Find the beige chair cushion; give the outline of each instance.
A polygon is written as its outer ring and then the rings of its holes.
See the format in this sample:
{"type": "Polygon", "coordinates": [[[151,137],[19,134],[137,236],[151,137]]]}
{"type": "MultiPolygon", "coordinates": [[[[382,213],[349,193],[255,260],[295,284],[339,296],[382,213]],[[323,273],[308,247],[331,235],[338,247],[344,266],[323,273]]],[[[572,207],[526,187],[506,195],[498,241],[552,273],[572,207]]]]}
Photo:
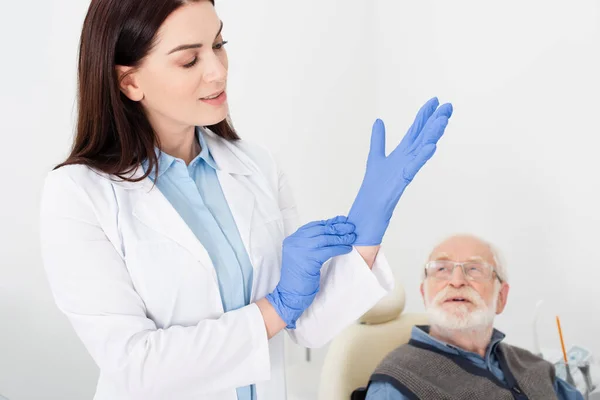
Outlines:
{"type": "Polygon", "coordinates": [[[396,283],[396,284],[393,290],[379,301],[376,305],[363,315],[359,320],[360,323],[367,324],[379,324],[393,320],[399,316],[404,309],[405,303],[405,292],[401,284],[396,283]]]}
{"type": "Polygon", "coordinates": [[[335,338],[331,343],[322,368],[319,390],[319,400],[349,400],[352,392],[357,388],[366,386],[370,376],[376,367],[387,354],[402,344],[407,343],[413,326],[427,323],[427,314],[401,314],[395,319],[385,323],[373,325],[361,324],[352,325],[335,338]]]}

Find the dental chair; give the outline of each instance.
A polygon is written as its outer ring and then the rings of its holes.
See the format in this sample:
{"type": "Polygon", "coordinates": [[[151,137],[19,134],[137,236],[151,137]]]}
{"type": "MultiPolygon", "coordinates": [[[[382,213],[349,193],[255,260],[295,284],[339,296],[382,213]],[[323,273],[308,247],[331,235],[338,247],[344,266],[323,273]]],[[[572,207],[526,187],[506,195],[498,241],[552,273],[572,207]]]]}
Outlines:
{"type": "Polygon", "coordinates": [[[402,344],[408,343],[413,325],[427,324],[427,315],[420,313],[403,313],[405,302],[405,293],[401,284],[397,283],[395,289],[380,301],[354,324],[346,329],[331,342],[322,367],[318,395],[318,400],[349,400],[353,391],[358,388],[367,386],[370,375],[387,354],[402,344]]]}

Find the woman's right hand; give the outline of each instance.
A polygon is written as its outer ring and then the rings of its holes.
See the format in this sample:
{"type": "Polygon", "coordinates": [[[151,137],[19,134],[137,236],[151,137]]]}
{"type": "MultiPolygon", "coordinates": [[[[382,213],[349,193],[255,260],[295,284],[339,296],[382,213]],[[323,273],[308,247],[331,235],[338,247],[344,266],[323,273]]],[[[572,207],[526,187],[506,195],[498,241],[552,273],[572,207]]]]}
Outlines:
{"type": "Polygon", "coordinates": [[[330,258],[351,252],[352,246],[356,239],[354,232],[355,228],[353,224],[347,222],[347,217],[339,216],[332,219],[311,222],[301,227],[294,233],[286,238],[283,243],[281,277],[275,289],[266,298],[289,329],[294,329],[297,320],[305,310],[311,304],[319,289],[321,267],[330,258]]]}
{"type": "Polygon", "coordinates": [[[405,189],[413,179],[416,174],[435,153],[437,142],[442,136],[453,112],[452,104],[448,103],[439,106],[438,98],[432,98],[419,111],[413,124],[398,146],[387,156],[385,148],[385,128],[382,120],[377,120],[373,126],[370,150],[367,161],[366,171],[360,189],[348,214],[348,220],[356,226],[356,246],[376,246],[381,244],[384,235],[397,204],[405,189]]]}

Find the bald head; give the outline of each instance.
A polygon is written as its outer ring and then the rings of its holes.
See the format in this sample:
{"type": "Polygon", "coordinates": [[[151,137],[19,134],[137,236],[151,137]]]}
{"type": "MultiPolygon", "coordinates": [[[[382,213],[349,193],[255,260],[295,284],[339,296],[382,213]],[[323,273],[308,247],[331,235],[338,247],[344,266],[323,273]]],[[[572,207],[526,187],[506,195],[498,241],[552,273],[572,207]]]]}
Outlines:
{"type": "Polygon", "coordinates": [[[449,260],[458,262],[475,261],[481,261],[493,266],[499,278],[503,281],[507,281],[507,276],[505,266],[500,260],[498,252],[491,244],[476,236],[467,234],[459,234],[449,237],[440,243],[433,249],[428,258],[428,261],[437,260],[449,260]]]}

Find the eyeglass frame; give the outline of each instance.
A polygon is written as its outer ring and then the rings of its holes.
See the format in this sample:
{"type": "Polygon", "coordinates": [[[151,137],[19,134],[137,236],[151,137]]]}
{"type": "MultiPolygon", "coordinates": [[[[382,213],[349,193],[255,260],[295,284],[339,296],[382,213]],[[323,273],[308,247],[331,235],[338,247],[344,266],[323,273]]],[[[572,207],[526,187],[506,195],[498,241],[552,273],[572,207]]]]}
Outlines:
{"type": "MultiPolygon", "coordinates": [[[[431,260],[426,263],[424,267],[425,277],[429,277],[427,271],[429,264],[436,262],[445,262],[453,264],[452,270],[450,272],[450,277],[445,280],[450,280],[457,266],[460,266],[464,276],[467,280],[478,281],[472,278],[466,273],[465,268],[465,264],[472,264],[472,263],[484,265],[490,268],[490,269],[500,283],[504,282],[502,278],[499,275],[495,267],[490,264],[486,262],[480,261],[475,261],[457,262],[449,260],[431,260]]],[[[438,279],[437,277],[433,279],[438,279]]]]}

